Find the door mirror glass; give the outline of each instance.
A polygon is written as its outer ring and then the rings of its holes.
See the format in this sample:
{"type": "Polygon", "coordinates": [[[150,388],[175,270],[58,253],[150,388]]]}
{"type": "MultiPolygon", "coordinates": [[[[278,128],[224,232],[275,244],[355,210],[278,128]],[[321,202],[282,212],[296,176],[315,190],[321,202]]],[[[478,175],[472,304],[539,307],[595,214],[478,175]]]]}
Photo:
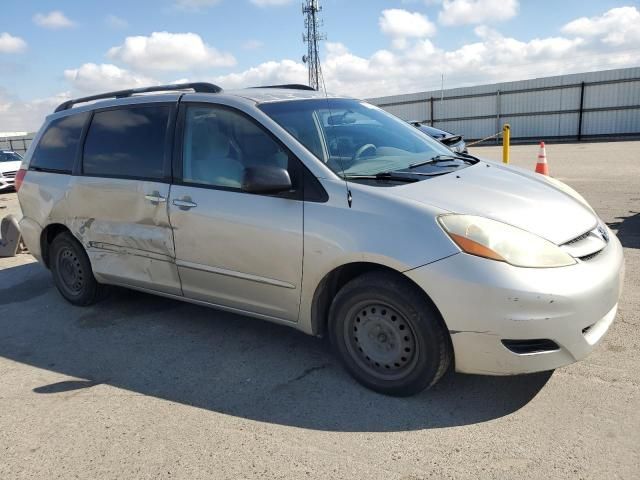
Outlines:
{"type": "Polygon", "coordinates": [[[242,185],[242,190],[249,193],[272,194],[286,192],[292,190],[292,183],[288,171],[284,168],[272,166],[253,166],[245,168],[242,185]]]}

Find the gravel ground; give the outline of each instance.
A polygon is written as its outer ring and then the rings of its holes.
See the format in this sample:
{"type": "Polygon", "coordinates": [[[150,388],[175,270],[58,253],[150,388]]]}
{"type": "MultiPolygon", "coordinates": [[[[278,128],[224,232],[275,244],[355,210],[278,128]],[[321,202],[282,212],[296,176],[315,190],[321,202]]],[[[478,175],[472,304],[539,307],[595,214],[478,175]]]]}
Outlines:
{"type": "MultiPolygon", "coordinates": [[[[48,272],[26,255],[0,260],[0,478],[200,479],[223,478],[412,479],[435,478],[638,478],[640,466],[640,228],[640,142],[547,145],[551,173],[579,190],[618,234],[625,247],[627,265],[626,284],[616,322],[599,348],[586,360],[551,373],[502,378],[449,374],[434,389],[409,399],[388,398],[368,391],[351,380],[332,357],[325,342],[285,328],[243,317],[124,290],[115,290],[97,306],[79,309],[64,302],[54,288],[48,272]]],[[[513,164],[534,168],[537,146],[513,146],[513,164]]],[[[0,216],[19,210],[14,193],[0,193],[0,216]]],[[[499,147],[473,148],[476,155],[500,159],[499,147]]]]}

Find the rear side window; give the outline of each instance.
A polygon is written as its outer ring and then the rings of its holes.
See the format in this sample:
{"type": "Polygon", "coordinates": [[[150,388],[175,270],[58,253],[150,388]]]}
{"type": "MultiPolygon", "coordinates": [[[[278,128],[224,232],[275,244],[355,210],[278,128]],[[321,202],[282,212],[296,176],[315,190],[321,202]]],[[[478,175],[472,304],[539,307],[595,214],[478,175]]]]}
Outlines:
{"type": "Polygon", "coordinates": [[[167,148],[167,132],[170,110],[169,106],[154,106],[133,107],[95,112],[85,142],[83,160],[83,173],[87,175],[150,179],[164,179],[164,167],[167,148]]]}
{"type": "Polygon", "coordinates": [[[88,116],[87,112],[68,116],[52,121],[44,133],[34,152],[33,158],[30,163],[31,168],[60,173],[71,173],[75,161],[78,145],[84,124],[88,116]]]}

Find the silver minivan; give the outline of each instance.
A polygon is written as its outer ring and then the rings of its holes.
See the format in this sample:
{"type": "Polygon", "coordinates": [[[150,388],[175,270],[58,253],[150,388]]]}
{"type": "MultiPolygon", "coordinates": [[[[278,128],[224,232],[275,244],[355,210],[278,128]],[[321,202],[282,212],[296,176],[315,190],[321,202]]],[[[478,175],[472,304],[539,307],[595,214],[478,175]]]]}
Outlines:
{"type": "Polygon", "coordinates": [[[117,285],[252,316],[294,327],[311,335],[328,335],[346,369],[366,387],[391,395],[411,395],[436,383],[452,364],[458,372],[507,375],[554,369],[585,357],[599,343],[615,318],[625,264],[619,241],[580,195],[558,180],[451,151],[399,119],[363,101],[324,94],[296,85],[225,92],[213,84],[198,83],[114,92],[65,102],[46,120],[27,153],[15,180],[22,211],[21,232],[30,252],[49,269],[62,296],[76,306],[94,303],[104,285],[117,285]]]}

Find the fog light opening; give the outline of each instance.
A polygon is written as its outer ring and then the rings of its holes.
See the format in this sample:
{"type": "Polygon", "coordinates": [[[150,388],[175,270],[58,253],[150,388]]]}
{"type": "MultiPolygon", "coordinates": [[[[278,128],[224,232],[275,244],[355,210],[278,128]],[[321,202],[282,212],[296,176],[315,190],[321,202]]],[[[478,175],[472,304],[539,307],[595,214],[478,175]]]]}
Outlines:
{"type": "Polygon", "coordinates": [[[508,339],[506,340],[502,340],[503,345],[512,352],[518,354],[528,354],[550,352],[559,350],[560,348],[555,342],[549,339],[537,339],[515,340],[508,339]]]}

